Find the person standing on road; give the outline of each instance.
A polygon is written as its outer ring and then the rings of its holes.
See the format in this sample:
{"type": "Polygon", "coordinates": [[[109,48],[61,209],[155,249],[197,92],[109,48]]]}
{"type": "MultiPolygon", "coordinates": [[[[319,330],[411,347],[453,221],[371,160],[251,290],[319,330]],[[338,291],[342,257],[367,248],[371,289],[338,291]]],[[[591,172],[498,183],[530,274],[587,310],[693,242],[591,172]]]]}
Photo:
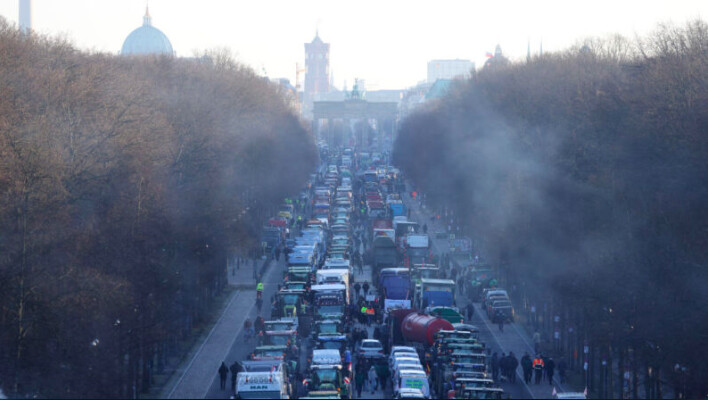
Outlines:
{"type": "Polygon", "coordinates": [[[229,370],[225,363],[225,362],[222,361],[222,363],[218,371],[220,378],[220,386],[221,390],[225,390],[226,384],[227,375],[229,370]]]}
{"type": "Polygon", "coordinates": [[[526,384],[530,384],[532,373],[533,367],[533,363],[529,354],[526,352],[522,358],[521,360],[521,364],[524,376],[524,380],[526,384]]]}
{"type": "Polygon", "coordinates": [[[541,382],[544,368],[544,362],[542,356],[543,355],[537,355],[533,362],[533,368],[535,375],[535,383],[538,384],[541,382]]]}
{"type": "Polygon", "coordinates": [[[241,371],[241,367],[239,363],[237,361],[233,361],[235,362],[230,366],[231,378],[231,391],[235,393],[236,382],[237,378],[237,374],[241,371]]]}
{"type": "Polygon", "coordinates": [[[471,320],[474,314],[474,306],[472,302],[471,300],[466,307],[466,312],[468,321],[472,321],[471,320]]]}
{"type": "Polygon", "coordinates": [[[368,294],[369,289],[370,287],[368,283],[368,281],[365,281],[362,287],[364,293],[365,298],[368,294]]]}
{"type": "Polygon", "coordinates": [[[555,366],[555,362],[554,362],[552,357],[550,357],[545,365],[546,375],[549,381],[549,385],[553,385],[553,378],[555,366]]]}
{"type": "Polygon", "coordinates": [[[504,316],[502,312],[498,310],[495,313],[495,317],[497,320],[498,326],[500,333],[503,333],[504,331],[504,316]]]}

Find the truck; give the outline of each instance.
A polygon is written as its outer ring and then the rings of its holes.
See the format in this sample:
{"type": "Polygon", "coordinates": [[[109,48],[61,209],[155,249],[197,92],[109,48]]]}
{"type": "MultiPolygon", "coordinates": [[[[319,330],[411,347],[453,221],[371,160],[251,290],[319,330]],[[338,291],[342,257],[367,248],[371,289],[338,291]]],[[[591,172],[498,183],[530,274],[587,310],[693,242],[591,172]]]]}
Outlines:
{"type": "Polygon", "coordinates": [[[313,298],[315,310],[316,319],[331,319],[329,318],[339,319],[343,318],[345,314],[346,304],[345,295],[346,297],[346,290],[345,285],[339,284],[328,284],[324,285],[314,285],[310,288],[313,294],[313,298]]]}
{"type": "MultiPolygon", "coordinates": [[[[379,230],[384,230],[393,229],[393,225],[391,220],[387,218],[376,218],[371,221],[371,233],[372,237],[376,236],[376,232],[379,230]]],[[[395,238],[395,231],[394,233],[394,240],[395,238]]]]}
{"type": "Polygon", "coordinates": [[[408,221],[406,217],[402,216],[393,218],[393,229],[395,230],[396,244],[398,248],[403,248],[404,239],[407,235],[416,233],[419,229],[418,223],[412,221],[408,221]]]}
{"type": "Polygon", "coordinates": [[[427,347],[432,346],[435,341],[435,334],[441,330],[454,330],[453,325],[448,321],[442,318],[416,312],[408,314],[402,321],[401,326],[401,332],[404,339],[410,342],[421,343],[427,347]]]}
{"type": "Polygon", "coordinates": [[[261,241],[265,250],[270,251],[276,247],[280,245],[283,239],[283,235],[282,228],[275,226],[265,226],[262,230],[261,241]]]}
{"type": "Polygon", "coordinates": [[[244,361],[241,363],[243,367],[243,372],[239,372],[237,376],[237,381],[236,390],[234,394],[237,399],[265,398],[278,399],[285,399],[290,397],[291,393],[291,386],[289,383],[285,365],[282,361],[274,360],[267,360],[265,361],[244,361]]]}
{"type": "Polygon", "coordinates": [[[430,248],[430,241],[427,234],[408,234],[405,238],[403,249],[403,261],[405,266],[410,266],[414,264],[423,264],[430,261],[431,257],[430,248]]]}
{"type": "Polygon", "coordinates": [[[395,242],[395,231],[392,229],[375,229],[375,233],[373,239],[374,275],[378,274],[382,268],[393,267],[397,266],[398,258],[395,242]]]}
{"type": "Polygon", "coordinates": [[[384,300],[384,309],[389,310],[393,308],[402,308],[407,309],[411,308],[412,291],[411,288],[410,271],[406,268],[385,268],[380,270],[378,280],[379,290],[384,300]]]}
{"type": "Polygon", "coordinates": [[[399,200],[392,200],[388,202],[389,209],[392,217],[401,216],[407,216],[407,208],[405,204],[401,201],[399,200]]]}
{"type": "Polygon", "coordinates": [[[317,285],[343,285],[345,289],[345,302],[348,306],[351,297],[349,281],[350,276],[349,275],[348,270],[340,269],[333,269],[327,270],[321,269],[316,271],[316,281],[317,285]]]}
{"type": "Polygon", "coordinates": [[[417,308],[422,310],[428,307],[455,307],[455,292],[456,282],[448,279],[421,279],[420,288],[416,292],[414,296],[414,301],[417,308]]]}
{"type": "Polygon", "coordinates": [[[384,204],[380,197],[378,200],[367,200],[368,218],[382,218],[386,216],[386,209],[384,204]]]}

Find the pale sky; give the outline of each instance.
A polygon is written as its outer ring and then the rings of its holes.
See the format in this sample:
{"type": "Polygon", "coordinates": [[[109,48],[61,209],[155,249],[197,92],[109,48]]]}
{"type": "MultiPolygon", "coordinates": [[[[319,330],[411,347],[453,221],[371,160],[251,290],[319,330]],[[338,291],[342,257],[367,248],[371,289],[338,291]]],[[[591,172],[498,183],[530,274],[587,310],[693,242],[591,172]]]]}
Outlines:
{"type": "MultiPolygon", "coordinates": [[[[207,49],[227,48],[242,62],[271,77],[287,77],[294,83],[296,62],[304,66],[304,43],[313,40],[317,27],[322,39],[331,45],[330,68],[334,75],[335,86],[341,88],[345,79],[350,89],[355,78],[365,79],[368,90],[407,88],[426,78],[427,61],[434,59],[471,59],[479,68],[485,60],[485,52],[493,52],[496,43],[500,45],[504,54],[513,60],[525,59],[529,39],[534,53],[542,40],[544,52],[564,49],[585,37],[618,33],[628,36],[647,34],[661,22],[680,24],[696,18],[708,19],[708,0],[637,1],[633,0],[599,0],[587,1],[565,0],[489,0],[485,2],[469,0],[436,0],[428,1],[406,0],[205,0],[195,1],[173,0],[149,0],[153,25],[168,36],[178,56],[189,56],[207,49]]],[[[80,48],[117,54],[128,34],[142,24],[146,0],[32,0],[33,29],[44,34],[63,35],[80,48]]],[[[0,15],[16,24],[18,17],[18,0],[0,0],[0,15]]]]}

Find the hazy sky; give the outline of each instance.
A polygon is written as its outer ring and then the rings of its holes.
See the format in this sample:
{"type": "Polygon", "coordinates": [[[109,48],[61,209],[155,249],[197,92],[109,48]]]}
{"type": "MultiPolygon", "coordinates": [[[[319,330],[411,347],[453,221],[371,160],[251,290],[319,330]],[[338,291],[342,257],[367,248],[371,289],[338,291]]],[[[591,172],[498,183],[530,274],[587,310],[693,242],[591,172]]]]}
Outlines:
{"type": "MultiPolygon", "coordinates": [[[[513,59],[524,59],[529,39],[533,52],[537,52],[542,39],[544,52],[566,48],[583,37],[619,33],[629,36],[650,32],[660,21],[681,24],[698,16],[708,20],[708,0],[637,1],[617,0],[500,1],[446,0],[421,1],[413,0],[324,0],[320,1],[266,0],[150,0],[149,5],[154,25],[168,36],[178,56],[190,56],[196,51],[214,48],[229,48],[238,60],[272,77],[287,77],[294,83],[296,62],[304,65],[304,43],[312,40],[318,27],[321,39],[331,44],[331,67],[337,88],[346,80],[350,89],[355,77],[367,80],[367,89],[397,89],[411,86],[426,78],[427,61],[433,59],[471,59],[480,67],[485,60],[485,52],[493,52],[495,44],[500,44],[504,54],[513,59]]],[[[81,48],[114,53],[119,51],[126,36],[142,24],[146,0],[33,0],[33,28],[41,33],[64,35],[81,48]]],[[[0,0],[0,14],[15,24],[18,18],[18,0],[0,0]]]]}

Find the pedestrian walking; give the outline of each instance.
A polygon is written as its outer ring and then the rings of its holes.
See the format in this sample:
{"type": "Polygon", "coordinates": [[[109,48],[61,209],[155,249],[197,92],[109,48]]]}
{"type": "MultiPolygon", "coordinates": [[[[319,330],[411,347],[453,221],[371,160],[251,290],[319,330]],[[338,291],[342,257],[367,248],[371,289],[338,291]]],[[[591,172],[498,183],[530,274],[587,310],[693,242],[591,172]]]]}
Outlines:
{"type": "Polygon", "coordinates": [[[533,361],[533,366],[535,382],[537,384],[541,383],[544,367],[544,363],[543,359],[541,355],[537,355],[535,359],[533,361]]]}
{"type": "Polygon", "coordinates": [[[366,380],[366,375],[363,369],[358,365],[357,365],[355,377],[355,385],[357,394],[357,398],[361,398],[361,395],[365,380],[366,380]]]}
{"type": "Polygon", "coordinates": [[[281,250],[280,246],[279,246],[275,248],[275,257],[276,261],[279,261],[280,256],[281,252],[281,250]]]}
{"type": "Polygon", "coordinates": [[[367,281],[366,280],[362,286],[363,291],[364,289],[364,296],[367,296],[370,287],[367,281]]]}
{"type": "Polygon", "coordinates": [[[524,376],[524,380],[526,384],[530,384],[532,374],[533,370],[533,361],[532,361],[530,356],[527,351],[527,353],[525,353],[521,360],[521,364],[524,376]]]}
{"type": "Polygon", "coordinates": [[[505,317],[503,313],[499,310],[498,309],[495,313],[495,317],[497,320],[498,326],[500,333],[503,333],[504,325],[504,321],[505,317]]]}
{"type": "Polygon", "coordinates": [[[498,355],[495,351],[492,356],[491,361],[492,379],[496,381],[498,380],[499,376],[499,372],[500,368],[498,355]]]}
{"type": "Polygon", "coordinates": [[[509,357],[509,378],[510,382],[515,383],[516,381],[516,371],[518,367],[519,363],[518,359],[516,357],[513,352],[510,352],[509,357]]]}
{"type": "Polygon", "coordinates": [[[501,357],[500,357],[498,362],[499,364],[499,368],[501,375],[503,378],[508,380],[508,356],[504,353],[502,353],[501,357]]]}
{"type": "Polygon", "coordinates": [[[376,371],[374,366],[372,365],[369,370],[368,373],[368,383],[371,390],[371,394],[374,394],[377,389],[378,389],[377,376],[376,371]]]}
{"type": "Polygon", "coordinates": [[[474,306],[472,302],[470,301],[467,306],[466,308],[467,314],[467,318],[469,322],[472,318],[474,314],[474,306]]]}
{"type": "Polygon", "coordinates": [[[380,389],[385,392],[390,373],[389,374],[388,364],[385,362],[378,362],[375,366],[380,389]]]}
{"type": "Polygon", "coordinates": [[[254,334],[252,326],[250,319],[247,318],[244,322],[243,329],[244,327],[245,335],[245,340],[248,341],[254,334]]]}
{"type": "Polygon", "coordinates": [[[225,363],[225,362],[222,361],[222,363],[218,370],[218,371],[220,378],[220,386],[221,390],[225,390],[226,384],[227,375],[229,370],[225,363]]]}
{"type": "Polygon", "coordinates": [[[549,357],[547,363],[545,364],[546,376],[548,380],[550,385],[553,385],[553,378],[555,366],[555,363],[552,357],[549,357]]]}
{"type": "Polygon", "coordinates": [[[427,224],[424,224],[422,228],[423,228],[423,233],[426,234],[427,234],[428,228],[427,224]]]}
{"type": "Polygon", "coordinates": [[[358,301],[360,293],[361,288],[361,284],[358,282],[357,281],[354,285],[354,289],[356,294],[356,300],[354,301],[358,301]]]}
{"type": "Polygon", "coordinates": [[[234,363],[230,366],[231,378],[231,392],[235,392],[236,385],[237,375],[241,370],[241,368],[240,364],[236,361],[234,361],[234,363]]]}

